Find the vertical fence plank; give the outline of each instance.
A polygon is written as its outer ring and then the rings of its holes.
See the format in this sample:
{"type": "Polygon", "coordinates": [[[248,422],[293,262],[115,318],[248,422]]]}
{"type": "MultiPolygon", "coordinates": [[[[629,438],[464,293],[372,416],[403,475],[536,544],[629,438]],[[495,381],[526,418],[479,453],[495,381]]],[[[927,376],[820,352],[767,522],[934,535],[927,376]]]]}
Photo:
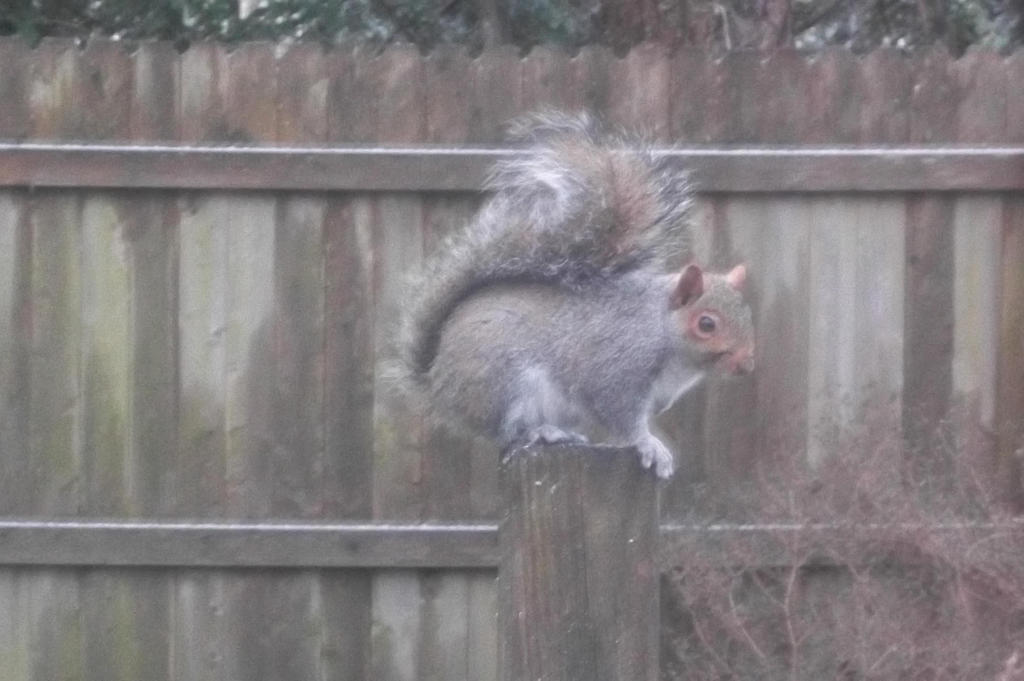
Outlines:
{"type": "Polygon", "coordinates": [[[994,384],[996,371],[998,314],[998,279],[1000,268],[1002,209],[1000,201],[993,196],[960,197],[956,202],[954,220],[955,277],[954,306],[953,386],[955,391],[968,402],[969,409],[986,430],[993,426],[995,403],[994,384]]]}
{"type": "Polygon", "coordinates": [[[33,510],[34,473],[30,451],[29,371],[32,327],[30,288],[31,284],[30,273],[32,227],[30,223],[30,202],[23,191],[6,191],[0,194],[0,327],[0,411],[0,451],[5,452],[0,462],[0,514],[23,515],[33,510]]]}
{"type": "Polygon", "coordinates": [[[467,144],[467,122],[473,115],[471,107],[475,102],[474,91],[466,86],[472,66],[470,59],[462,49],[452,46],[435,48],[423,61],[423,76],[427,84],[425,91],[425,141],[432,144],[447,145],[467,144]]]}
{"type": "Polygon", "coordinates": [[[67,515],[78,514],[82,503],[80,425],[81,421],[80,382],[81,237],[79,227],[81,203],[78,194],[62,192],[36,192],[33,203],[31,268],[32,294],[32,347],[30,365],[29,426],[30,454],[35,474],[33,496],[33,512],[67,515]]]}
{"type": "MultiPolygon", "coordinates": [[[[1018,198],[1005,199],[1004,245],[1002,260],[1002,324],[999,341],[1000,355],[998,398],[1000,431],[999,446],[1001,467],[1000,478],[1012,480],[1010,487],[1011,505],[1019,514],[1024,508],[1024,474],[1019,454],[1024,448],[1024,434],[1021,430],[1019,415],[1024,413],[1024,340],[1021,336],[1024,323],[1021,313],[1024,306],[1024,207],[1018,198]]],[[[1010,144],[1024,143],[1024,93],[1020,88],[1008,87],[1006,91],[1007,103],[1005,141],[1010,144]]],[[[1006,83],[1020,83],[1024,75],[1024,51],[1019,49],[1001,65],[990,67],[1006,69],[1006,83]]]]}
{"type": "Polygon", "coordinates": [[[651,139],[664,140],[669,136],[669,113],[671,106],[669,95],[669,54],[662,48],[655,45],[635,46],[625,57],[610,60],[608,67],[608,118],[616,123],[641,131],[651,139]]]}
{"type": "MultiPolygon", "coordinates": [[[[34,474],[28,484],[31,505],[28,514],[44,516],[77,515],[85,502],[82,481],[81,436],[82,413],[81,394],[81,194],[74,191],[37,191],[32,195],[26,248],[29,322],[28,389],[28,454],[34,474]]],[[[74,570],[42,569],[33,573],[28,584],[27,611],[10,615],[28,621],[31,676],[32,680],[85,678],[84,639],[79,575],[74,570]]],[[[34,49],[29,92],[32,137],[55,139],[77,136],[78,114],[73,101],[76,51],[65,41],[44,40],[34,49]]]]}
{"type": "MultiPolygon", "coordinates": [[[[1024,118],[1021,114],[1024,109],[1024,91],[1020,88],[1008,87],[1006,91],[1006,111],[1004,117],[1006,127],[1004,140],[1006,144],[1019,144],[1024,143],[1024,118]]],[[[1019,49],[999,66],[1005,69],[1006,83],[1019,83],[1024,75],[1024,51],[1019,49]]]]}
{"type": "Polygon", "coordinates": [[[324,469],[323,428],[324,408],[322,376],[324,340],[324,286],[323,245],[324,201],[318,197],[290,196],[280,200],[274,231],[273,316],[270,326],[262,330],[269,338],[264,357],[252,356],[248,369],[255,382],[267,381],[271,388],[264,404],[254,405],[263,423],[261,436],[267,439],[270,494],[270,513],[276,517],[316,517],[323,514],[323,505],[319,481],[324,469]]]}
{"type": "Polygon", "coordinates": [[[584,104],[582,83],[576,78],[577,72],[573,63],[562,49],[536,45],[522,61],[522,107],[524,112],[554,108],[571,112],[580,110],[584,104]]]}
{"type": "Polygon", "coordinates": [[[130,108],[130,136],[132,140],[149,143],[168,142],[179,139],[179,93],[181,88],[180,75],[181,61],[173,45],[166,42],[148,42],[140,45],[131,56],[134,88],[130,108]]]}
{"type": "Polygon", "coordinates": [[[93,38],[74,59],[75,69],[71,102],[76,121],[74,133],[80,140],[122,140],[129,134],[133,77],[132,60],[122,43],[93,38]]]}
{"type": "Polygon", "coordinates": [[[948,71],[949,57],[943,50],[933,49],[913,58],[911,69],[914,77],[910,107],[910,144],[921,144],[947,143],[957,141],[957,106],[958,102],[955,84],[948,71]]]}
{"type": "Polygon", "coordinates": [[[325,462],[321,493],[328,517],[343,519],[368,519],[372,513],[374,364],[373,360],[372,215],[368,199],[331,198],[326,209],[324,242],[326,276],[325,317],[325,382],[324,386],[325,434],[325,462]]]}
{"type": "Polygon", "coordinates": [[[913,90],[912,74],[908,57],[894,50],[878,49],[867,55],[857,64],[855,85],[852,89],[853,99],[859,100],[858,135],[850,140],[830,140],[835,141],[850,141],[865,144],[890,144],[907,143],[910,132],[910,111],[909,104],[913,90]]]}
{"type": "Polygon", "coordinates": [[[12,681],[29,681],[31,677],[31,657],[32,633],[28,621],[28,615],[30,611],[29,587],[31,578],[23,571],[6,569],[0,573],[0,611],[10,614],[0,624],[0,666],[4,671],[5,679],[12,681]]]}
{"type": "Polygon", "coordinates": [[[194,43],[180,55],[180,74],[177,110],[178,120],[177,127],[181,142],[198,143],[217,139],[217,132],[227,127],[223,119],[222,68],[215,45],[208,43],[194,43]]]}
{"type": "Polygon", "coordinates": [[[275,197],[222,197],[227,221],[218,227],[227,231],[229,243],[225,265],[226,288],[225,351],[225,434],[226,510],[230,517],[269,517],[272,438],[267,432],[266,413],[260,414],[260,405],[268,403],[268,393],[275,389],[265,377],[265,365],[272,351],[272,332],[271,319],[274,302],[275,240],[275,197]]]}
{"type": "Polygon", "coordinates": [[[706,114],[705,101],[713,95],[711,85],[705,77],[708,60],[705,53],[691,48],[683,48],[673,53],[668,69],[667,95],[670,103],[671,138],[674,142],[684,144],[700,144],[709,140],[705,118],[706,114]]]}
{"type": "Polygon", "coordinates": [[[1001,302],[999,340],[999,361],[997,373],[997,418],[999,457],[997,474],[1003,484],[999,492],[1011,508],[1018,513],[1024,508],[1024,482],[1021,478],[1021,454],[1024,450],[1024,392],[1024,201],[1019,198],[1006,198],[1004,205],[1000,292],[1001,302]]]}
{"type": "Polygon", "coordinates": [[[504,127],[508,120],[523,112],[523,62],[514,46],[506,45],[485,52],[474,59],[471,65],[469,76],[473,85],[474,100],[472,107],[474,122],[467,142],[473,144],[499,144],[504,137],[504,127]]]}
{"type": "MultiPolygon", "coordinates": [[[[324,230],[325,277],[325,369],[324,373],[325,447],[324,478],[321,491],[327,517],[357,520],[372,518],[373,505],[374,418],[373,249],[372,200],[367,197],[329,197],[326,207],[324,230]]],[[[359,681],[370,678],[373,576],[367,571],[347,571],[322,573],[321,588],[325,605],[324,648],[327,663],[326,678],[332,681],[359,681]]],[[[372,141],[376,114],[366,106],[373,100],[357,72],[358,55],[351,51],[334,50],[327,57],[325,66],[327,75],[326,130],[328,143],[372,141]]]]}
{"type": "MultiPolygon", "coordinates": [[[[902,391],[903,323],[903,271],[905,239],[903,228],[903,206],[897,199],[859,199],[818,204],[827,210],[828,219],[819,218],[812,239],[810,287],[810,332],[809,417],[810,435],[808,456],[812,464],[823,464],[841,443],[829,434],[849,428],[864,418],[898,412],[902,391]]],[[[898,440],[897,425],[886,423],[883,429],[898,440]]]]}
{"type": "Polygon", "coordinates": [[[322,145],[327,139],[327,106],[329,79],[324,52],[320,45],[299,42],[291,47],[276,60],[277,104],[277,130],[275,140],[281,144],[298,146],[307,145],[322,145]]]}
{"type": "Polygon", "coordinates": [[[85,648],[80,595],[80,577],[76,570],[41,568],[33,573],[27,584],[27,611],[22,615],[29,630],[30,642],[28,647],[32,681],[80,681],[85,678],[85,648]]]}
{"type": "MultiPolygon", "coordinates": [[[[374,517],[379,520],[415,520],[424,517],[423,430],[418,418],[389,388],[384,378],[386,364],[395,354],[394,338],[405,292],[405,277],[420,268],[423,254],[423,206],[421,198],[413,195],[394,195],[375,198],[373,227],[375,387],[373,422],[375,427],[373,492],[374,517]]],[[[374,631],[371,676],[385,681],[412,681],[420,675],[423,607],[422,578],[414,571],[401,570],[375,574],[373,588],[373,623],[374,631]]],[[[374,61],[374,71],[380,85],[377,100],[377,139],[384,143],[422,143],[426,132],[425,87],[422,58],[414,49],[389,50],[374,61]]]]}
{"type": "Polygon", "coordinates": [[[761,144],[793,144],[801,141],[807,130],[811,110],[808,104],[808,76],[810,69],[806,55],[792,50],[780,50],[762,57],[758,68],[754,73],[755,80],[751,83],[759,100],[757,106],[755,139],[761,144]]]}
{"type": "Polygon", "coordinates": [[[179,401],[178,456],[176,471],[176,513],[217,516],[223,514],[225,479],[223,451],[225,441],[223,380],[226,372],[224,333],[226,322],[225,298],[227,285],[224,266],[229,246],[226,225],[228,218],[226,209],[212,197],[183,201],[179,228],[180,256],[178,272],[179,401]]]}
{"type": "Polygon", "coordinates": [[[73,46],[69,41],[45,38],[33,49],[28,87],[28,97],[30,112],[29,136],[36,139],[53,140],[75,138],[76,110],[73,100],[73,84],[76,54],[73,46]]]}
{"type": "Polygon", "coordinates": [[[988,51],[969,50],[966,54],[948,65],[957,94],[957,141],[962,144],[1001,144],[1005,142],[1004,132],[1007,124],[1007,91],[1014,86],[1013,81],[1007,81],[1004,59],[999,55],[988,51]]]}
{"type": "MultiPolygon", "coordinates": [[[[144,309],[139,300],[161,291],[143,292],[139,286],[156,282],[138,279],[136,237],[145,235],[149,197],[132,194],[105,193],[85,196],[82,211],[82,388],[83,392],[82,447],[86,496],[84,512],[98,516],[136,516],[159,505],[161,491],[159,466],[172,462],[166,442],[140,442],[138,437],[147,435],[149,394],[139,394],[149,380],[137,380],[152,370],[144,361],[174,358],[159,355],[159,348],[169,346],[162,338],[152,347],[139,346],[139,333],[152,332],[135,324],[155,321],[162,308],[144,309]],[[139,358],[138,351],[154,353],[139,358]]],[[[133,679],[143,675],[156,681],[170,678],[168,619],[170,593],[166,576],[155,572],[98,569],[85,571],[80,582],[86,679],[133,679]]],[[[93,41],[81,55],[74,79],[75,98],[98,115],[84,116],[77,126],[82,138],[123,140],[132,137],[136,115],[149,110],[136,104],[134,77],[136,64],[120,44],[93,41]]],[[[173,373],[163,378],[171,378],[156,390],[173,393],[173,373]]],[[[166,436],[174,431],[164,427],[157,435],[166,436]]],[[[164,279],[164,292],[172,284],[164,279]]],[[[174,334],[166,323],[162,330],[174,334]]]]}
{"type": "MultiPolygon", "coordinates": [[[[29,234],[27,201],[21,191],[0,193],[0,323],[0,429],[0,497],[0,513],[7,515],[23,515],[30,509],[33,473],[28,448],[27,377],[29,329],[25,319],[27,286],[24,250],[29,234]]],[[[0,625],[0,667],[11,681],[26,681],[30,680],[32,633],[27,623],[30,607],[28,592],[31,578],[22,571],[6,569],[0,572],[0,611],[9,614],[0,625]]]]}
{"type": "Polygon", "coordinates": [[[82,376],[83,420],[82,449],[85,489],[84,512],[91,515],[111,517],[137,514],[137,506],[132,487],[134,476],[130,431],[133,401],[131,376],[134,359],[131,319],[133,280],[130,255],[118,209],[112,197],[100,195],[86,198],[82,212],[82,376]]]}
{"type": "Polygon", "coordinates": [[[100,681],[135,681],[142,678],[161,681],[170,679],[170,641],[168,635],[168,579],[163,572],[102,568],[85,571],[81,583],[81,614],[84,632],[85,679],[100,681]]]}
{"type": "MultiPolygon", "coordinates": [[[[232,246],[230,228],[233,216],[227,201],[215,194],[203,196],[182,196],[179,210],[178,323],[179,364],[178,387],[178,459],[175,473],[177,514],[222,517],[228,510],[226,443],[226,381],[228,373],[227,337],[229,293],[228,256],[232,246]]],[[[174,642],[171,665],[177,677],[204,680],[237,677],[237,646],[230,620],[234,605],[231,576],[213,572],[180,571],[173,580],[171,638],[174,642]]],[[[203,142],[225,138],[227,131],[224,65],[216,46],[196,43],[181,55],[178,131],[184,142],[203,142]]]]}
{"type": "Polygon", "coordinates": [[[170,627],[173,644],[170,655],[174,678],[192,681],[215,681],[231,678],[249,678],[242,675],[238,662],[238,649],[233,645],[231,604],[238,602],[231,599],[231,586],[240,576],[211,571],[184,570],[174,580],[174,596],[170,627]]]}
{"type": "Polygon", "coordinates": [[[903,428],[915,472],[920,465],[936,474],[940,469],[933,467],[943,459],[935,455],[932,445],[940,434],[934,430],[948,416],[952,389],[952,356],[954,327],[954,230],[955,198],[915,195],[907,198],[907,274],[904,331],[906,338],[904,353],[904,383],[903,428]]]}
{"type": "MultiPolygon", "coordinates": [[[[0,328],[0,425],[0,451],[4,452],[0,466],[0,512],[14,515],[27,513],[32,503],[32,466],[28,448],[28,373],[31,332],[28,294],[31,283],[27,266],[31,244],[31,227],[29,223],[29,201],[22,191],[5,190],[0,195],[0,328]]],[[[27,136],[32,128],[31,87],[32,54],[27,43],[17,38],[0,41],[0,95],[0,139],[18,140],[27,136]]],[[[12,590],[18,587],[19,581],[5,578],[0,589],[12,605],[10,612],[24,612],[24,603],[12,590]]],[[[18,636],[11,628],[4,635],[18,636]]]]}
{"type": "Polygon", "coordinates": [[[30,89],[30,68],[33,62],[33,56],[27,43],[19,39],[5,39],[0,42],[0,63],[4,63],[4,68],[0,74],[0,102],[5,103],[0,110],[0,139],[13,140],[24,139],[29,133],[31,128],[30,89]]]}

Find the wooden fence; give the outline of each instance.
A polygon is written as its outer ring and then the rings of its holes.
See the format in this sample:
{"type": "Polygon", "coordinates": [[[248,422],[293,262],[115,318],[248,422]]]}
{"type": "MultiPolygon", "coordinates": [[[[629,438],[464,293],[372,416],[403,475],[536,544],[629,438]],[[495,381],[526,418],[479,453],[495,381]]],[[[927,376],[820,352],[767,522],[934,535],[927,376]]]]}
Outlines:
{"type": "Polygon", "coordinates": [[[703,529],[702,518],[756,520],[745,501],[759,460],[782,449],[817,467],[830,460],[832,445],[819,426],[863,421],[895,436],[944,420],[963,403],[1005,504],[1021,506],[1018,451],[1024,400],[1024,122],[1024,58],[975,52],[955,61],[943,55],[735,54],[719,59],[638,48],[622,59],[597,49],[571,57],[548,51],[487,53],[322,51],[315,46],[194,46],[179,55],[169,44],[146,44],[130,53],[117,44],[46,41],[36,48],[0,40],[0,194],[0,543],[0,601],[9,615],[0,627],[0,668],[5,679],[303,679],[360,680],[494,679],[496,672],[497,456],[491,447],[424,430],[386,390],[376,366],[388,357],[403,276],[478,206],[479,178],[507,117],[542,106],[589,107],[618,122],[647,128],[655,139],[702,146],[676,152],[703,188],[696,228],[699,253],[713,266],[749,261],[759,345],[755,376],[702,389],[663,424],[681,445],[678,476],[663,492],[664,567],[695,550],[714,557],[722,532],[752,546],[774,530],[759,527],[703,529]],[[759,144],[860,146],[760,150],[759,144]]]}

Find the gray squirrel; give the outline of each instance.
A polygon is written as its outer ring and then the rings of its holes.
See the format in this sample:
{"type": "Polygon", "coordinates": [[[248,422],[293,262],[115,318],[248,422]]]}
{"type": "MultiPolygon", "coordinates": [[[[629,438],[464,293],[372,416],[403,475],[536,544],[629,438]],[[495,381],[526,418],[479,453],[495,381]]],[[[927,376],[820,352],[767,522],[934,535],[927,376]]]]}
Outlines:
{"type": "Polygon", "coordinates": [[[609,444],[637,447],[642,465],[665,479],[673,473],[673,454],[649,429],[648,418],[666,409],[713,368],[739,374],[753,370],[754,337],[750,310],[742,294],[747,269],[741,264],[725,273],[709,273],[693,262],[689,226],[692,192],[686,175],[625,134],[608,130],[592,116],[547,113],[531,115],[513,124],[510,138],[524,145],[524,151],[496,164],[486,184],[493,194],[466,228],[444,243],[412,289],[399,343],[401,378],[429,415],[494,439],[505,453],[536,443],[585,443],[596,434],[609,444]]]}

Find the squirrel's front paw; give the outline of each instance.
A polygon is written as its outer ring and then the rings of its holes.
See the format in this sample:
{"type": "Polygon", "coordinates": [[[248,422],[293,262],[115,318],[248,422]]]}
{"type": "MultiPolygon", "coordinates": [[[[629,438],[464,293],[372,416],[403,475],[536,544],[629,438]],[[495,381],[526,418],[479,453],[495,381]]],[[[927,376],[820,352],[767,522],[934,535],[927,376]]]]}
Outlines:
{"type": "Polygon", "coordinates": [[[640,456],[641,464],[644,468],[650,468],[653,464],[657,477],[666,479],[672,476],[674,469],[674,459],[670,450],[659,440],[652,435],[637,444],[640,456]]]}

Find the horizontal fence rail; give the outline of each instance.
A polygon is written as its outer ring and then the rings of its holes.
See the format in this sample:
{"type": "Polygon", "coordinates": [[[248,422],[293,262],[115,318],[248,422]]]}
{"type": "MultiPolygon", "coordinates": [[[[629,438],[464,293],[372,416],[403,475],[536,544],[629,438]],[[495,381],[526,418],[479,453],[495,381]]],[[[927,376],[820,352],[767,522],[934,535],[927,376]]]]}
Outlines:
{"type": "MultiPolygon", "coordinates": [[[[479,191],[482,187],[491,164],[516,152],[509,149],[483,148],[319,148],[152,146],[0,143],[0,186],[115,188],[358,191],[479,191]]],[[[1024,147],[992,148],[803,148],[671,149],[656,152],[691,170],[701,192],[956,191],[996,191],[1024,189],[1024,147]]]]}
{"type": "MultiPolygon", "coordinates": [[[[493,524],[377,524],[129,522],[4,520],[0,522],[0,565],[101,566],[347,568],[496,568],[499,562],[498,527],[493,524]]],[[[666,570],[682,563],[687,556],[700,556],[702,562],[727,566],[736,560],[736,547],[742,546],[745,558],[758,567],[786,566],[792,563],[789,553],[799,546],[799,553],[813,555],[812,564],[825,565],[835,563],[836,547],[844,547],[843,553],[868,558],[901,537],[925,533],[936,541],[956,542],[979,556],[1018,555],[1024,550],[1024,521],[997,524],[985,523],[840,525],[836,524],[771,524],[661,525],[660,532],[659,565],[666,570]],[[1018,551],[1005,554],[1013,546],[1018,551]]]]}

